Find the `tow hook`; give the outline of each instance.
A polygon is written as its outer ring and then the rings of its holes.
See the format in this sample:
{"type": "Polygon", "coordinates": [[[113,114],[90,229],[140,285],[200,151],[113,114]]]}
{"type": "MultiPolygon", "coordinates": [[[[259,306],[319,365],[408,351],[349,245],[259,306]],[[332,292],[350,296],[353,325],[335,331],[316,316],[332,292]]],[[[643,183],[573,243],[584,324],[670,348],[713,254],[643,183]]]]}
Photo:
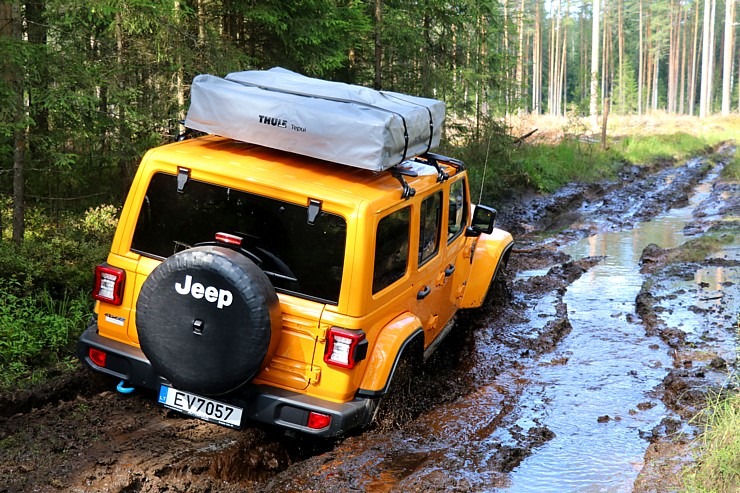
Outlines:
{"type": "Polygon", "coordinates": [[[130,386],[132,387],[127,386],[125,380],[121,380],[117,386],[116,389],[119,393],[124,394],[130,394],[134,392],[135,388],[135,387],[130,386]]]}

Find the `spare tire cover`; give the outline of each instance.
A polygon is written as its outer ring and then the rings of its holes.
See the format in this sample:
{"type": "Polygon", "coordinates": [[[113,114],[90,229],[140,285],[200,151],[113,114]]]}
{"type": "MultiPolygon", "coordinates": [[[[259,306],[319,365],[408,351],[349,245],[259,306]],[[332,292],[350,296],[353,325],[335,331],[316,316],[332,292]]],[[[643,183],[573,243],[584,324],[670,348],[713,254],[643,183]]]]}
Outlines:
{"type": "Polygon", "coordinates": [[[268,361],[280,335],[281,319],[278,299],[273,287],[264,273],[248,258],[230,249],[216,246],[202,246],[180,252],[168,258],[152,272],[144,282],[136,304],[136,322],[141,348],[157,372],[171,382],[176,388],[206,395],[218,395],[232,391],[252,380],[268,361]]]}

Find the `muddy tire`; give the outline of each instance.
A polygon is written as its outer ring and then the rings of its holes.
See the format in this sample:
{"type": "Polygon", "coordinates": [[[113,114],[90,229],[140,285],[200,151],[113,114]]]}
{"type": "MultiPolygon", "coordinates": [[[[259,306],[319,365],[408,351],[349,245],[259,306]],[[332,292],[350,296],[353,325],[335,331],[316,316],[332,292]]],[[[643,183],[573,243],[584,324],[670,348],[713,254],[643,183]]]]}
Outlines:
{"type": "Polygon", "coordinates": [[[415,380],[419,378],[422,362],[421,349],[420,344],[413,344],[404,351],[396,365],[391,380],[389,388],[385,395],[376,402],[372,422],[373,426],[381,430],[399,429],[419,415],[421,411],[416,404],[420,401],[417,394],[419,386],[414,384],[415,380]]]}
{"type": "Polygon", "coordinates": [[[502,263],[497,270],[491,282],[487,295],[486,304],[498,303],[503,305],[509,302],[512,297],[512,292],[510,284],[510,278],[507,267],[507,263],[502,263]]]}
{"type": "Polygon", "coordinates": [[[136,304],[136,321],[141,348],[157,372],[179,389],[207,395],[219,395],[235,390],[252,380],[267,362],[277,344],[281,325],[281,317],[277,295],[265,274],[250,259],[225,247],[204,246],[190,249],[171,256],[153,271],[144,282],[136,304]]]}

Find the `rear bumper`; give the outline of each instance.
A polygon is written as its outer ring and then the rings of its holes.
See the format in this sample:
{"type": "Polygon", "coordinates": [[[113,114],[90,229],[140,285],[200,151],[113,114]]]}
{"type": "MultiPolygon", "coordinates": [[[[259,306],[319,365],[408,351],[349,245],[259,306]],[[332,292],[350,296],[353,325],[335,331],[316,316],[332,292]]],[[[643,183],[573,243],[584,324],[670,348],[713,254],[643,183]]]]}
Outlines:
{"type": "MultiPolygon", "coordinates": [[[[262,385],[249,385],[243,389],[227,397],[219,396],[218,400],[243,408],[242,425],[245,419],[249,419],[318,436],[335,436],[370,423],[375,405],[375,399],[360,398],[344,403],[331,402],[283,389],[262,385]],[[307,427],[309,412],[317,412],[331,416],[331,425],[318,430],[307,427]]],[[[97,330],[97,324],[93,323],[83,333],[78,342],[77,355],[85,363],[94,370],[128,382],[131,385],[158,391],[162,384],[169,384],[166,379],[158,375],[147,358],[140,349],[100,336],[97,330]],[[105,368],[94,363],[89,354],[90,347],[106,352],[106,361],[105,368]]]]}

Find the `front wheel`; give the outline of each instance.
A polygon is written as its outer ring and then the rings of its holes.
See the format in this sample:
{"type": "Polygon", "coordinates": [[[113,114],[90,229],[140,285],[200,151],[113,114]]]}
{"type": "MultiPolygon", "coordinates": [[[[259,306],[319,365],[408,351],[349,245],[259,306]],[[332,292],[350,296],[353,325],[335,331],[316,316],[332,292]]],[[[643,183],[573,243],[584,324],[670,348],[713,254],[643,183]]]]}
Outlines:
{"type": "Polygon", "coordinates": [[[376,401],[373,413],[372,424],[379,429],[383,430],[398,429],[408,423],[420,414],[423,410],[419,404],[423,400],[418,398],[417,392],[420,386],[414,384],[420,377],[422,362],[421,344],[412,343],[400,356],[392,373],[390,385],[385,395],[376,401]]]}

